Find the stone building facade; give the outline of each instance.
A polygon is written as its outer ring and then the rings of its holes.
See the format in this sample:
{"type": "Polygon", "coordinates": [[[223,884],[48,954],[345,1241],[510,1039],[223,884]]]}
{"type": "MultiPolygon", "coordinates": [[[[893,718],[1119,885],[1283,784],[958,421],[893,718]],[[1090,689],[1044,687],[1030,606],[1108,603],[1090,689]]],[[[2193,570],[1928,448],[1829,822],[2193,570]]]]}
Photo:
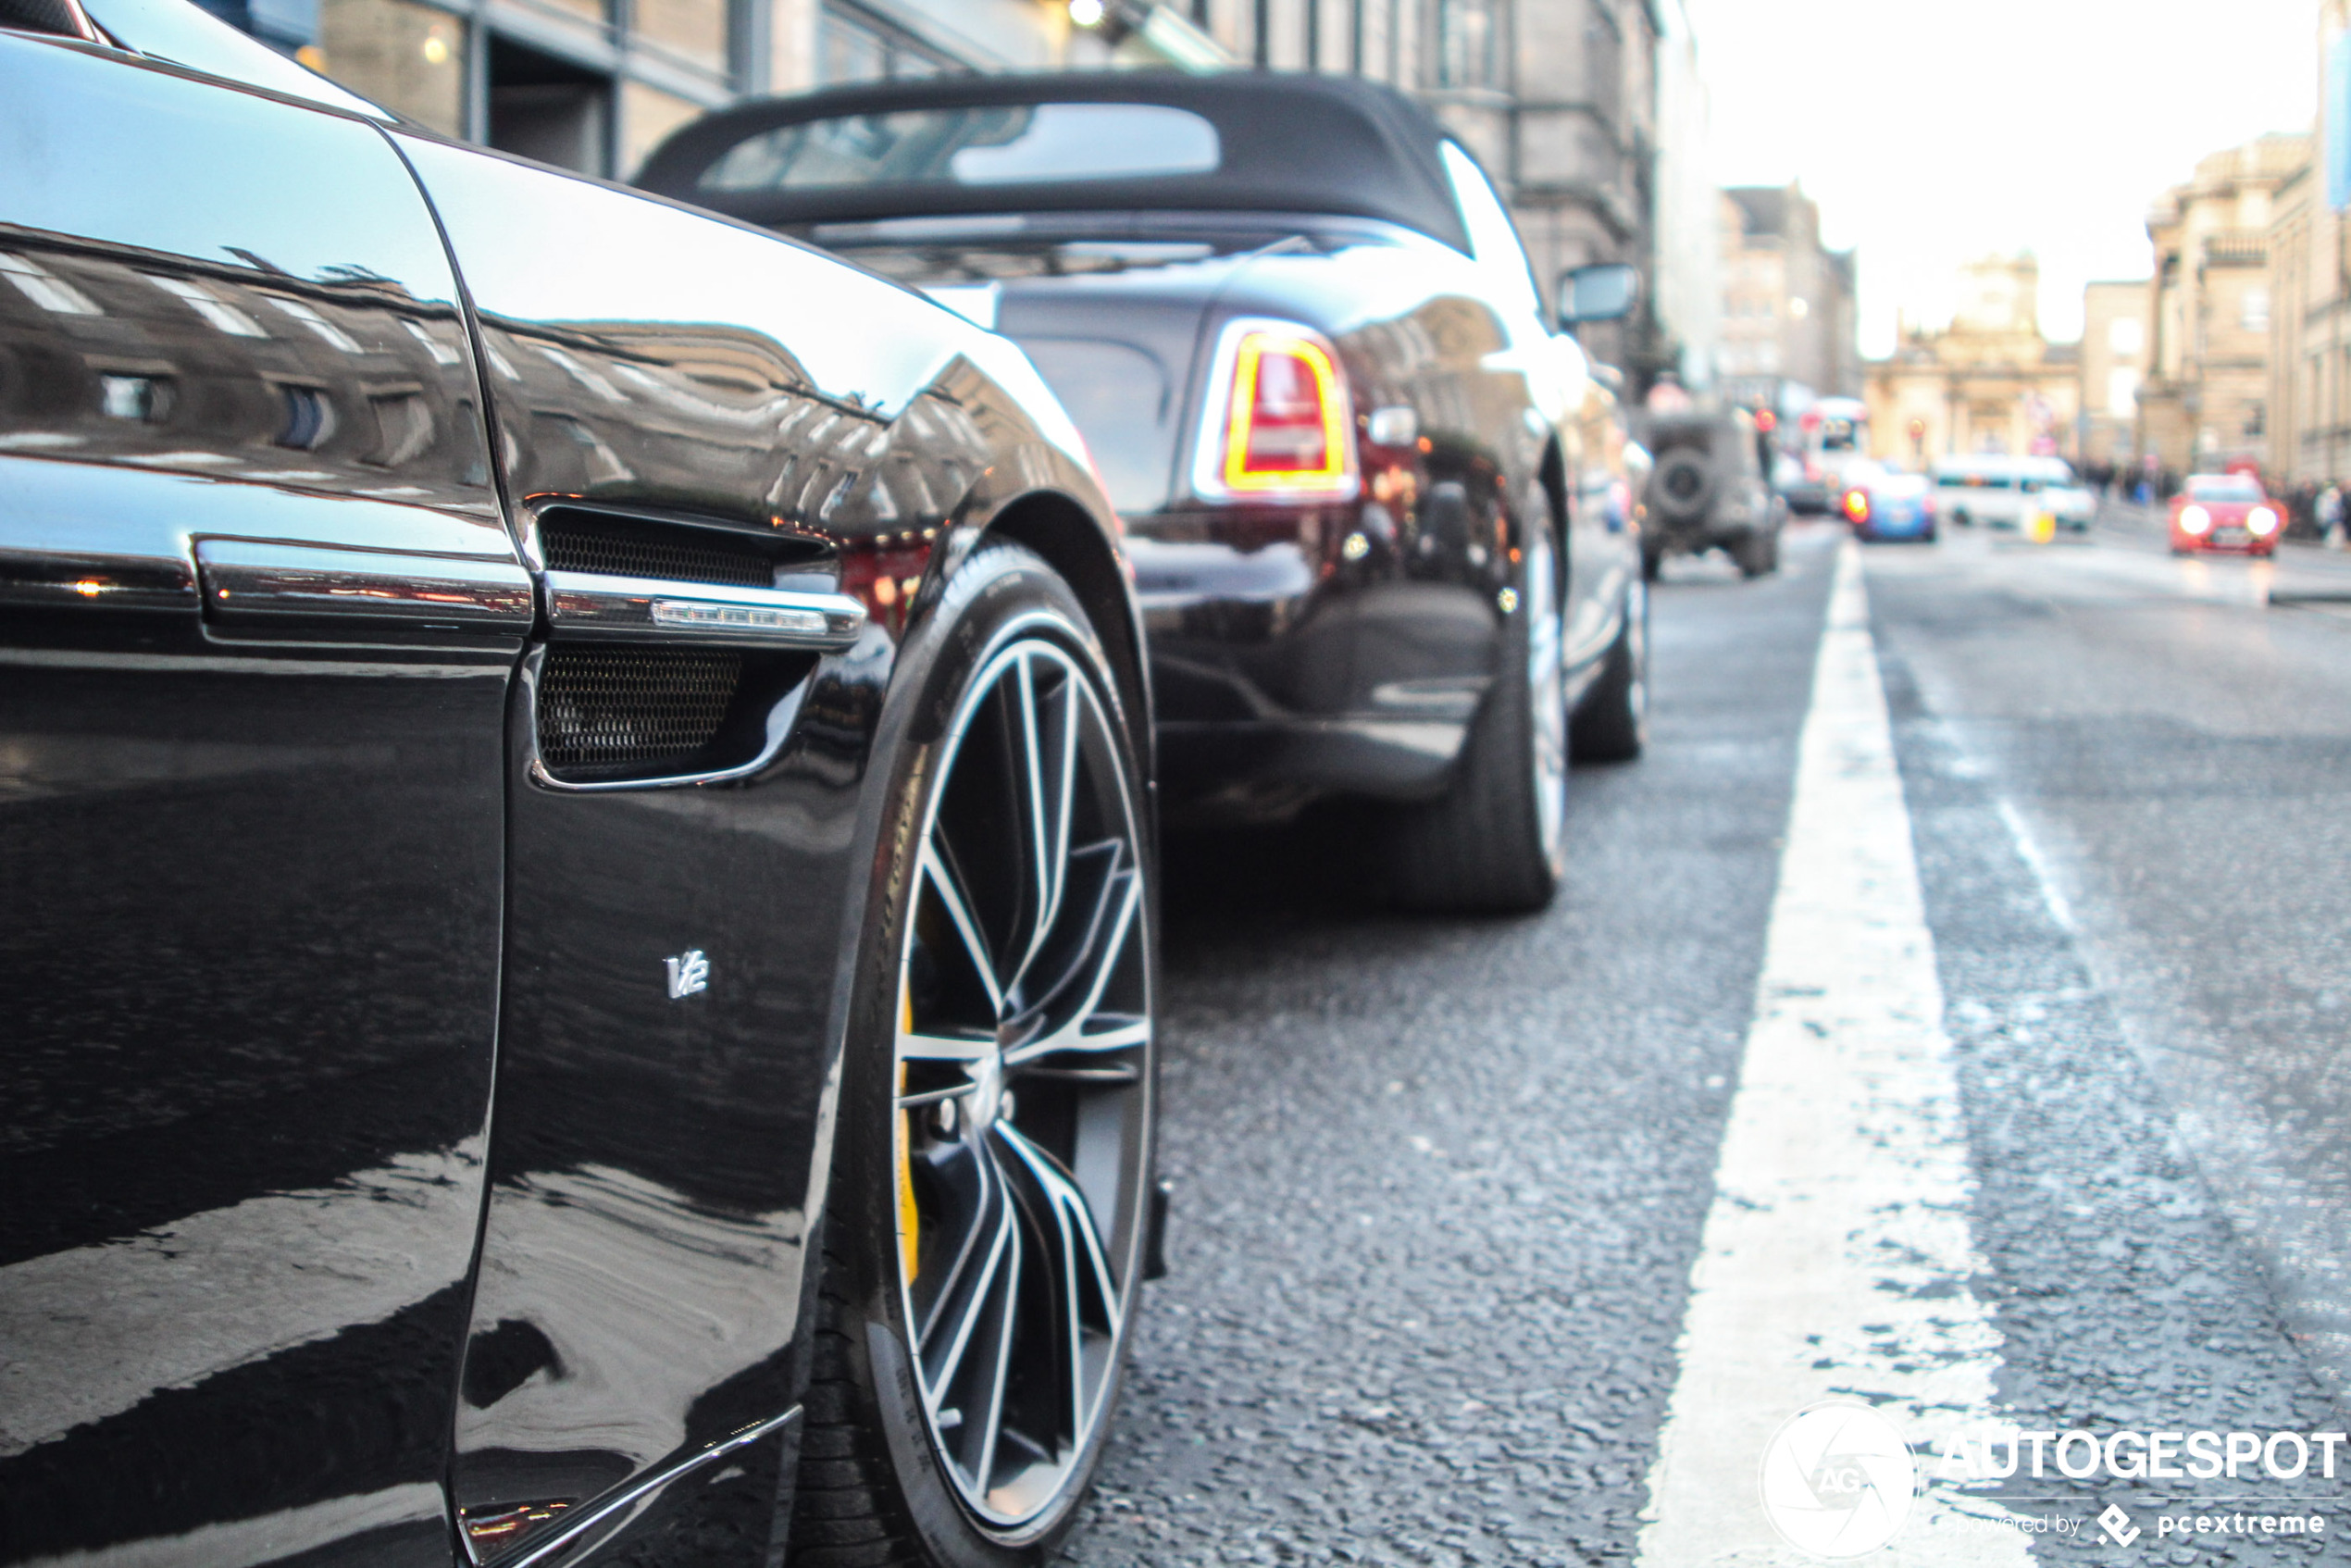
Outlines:
{"type": "Polygon", "coordinates": [[[2270,265],[2272,221],[2286,186],[2309,165],[2313,140],[2307,133],[2271,134],[2202,159],[2192,180],[2164,193],[2146,219],[2155,259],[2148,371],[2139,396],[2139,449],[2174,473],[2219,469],[2233,461],[2262,462],[2271,454],[2270,365],[2273,330],[2273,297],[2270,265]]]}
{"type": "Polygon", "coordinates": [[[2081,386],[2079,344],[2048,342],[2039,329],[2037,314],[2038,262],[2029,255],[1987,257],[1960,268],[1958,305],[1946,330],[1905,329],[1893,356],[1867,367],[1865,400],[1870,410],[1873,456],[1918,467],[1944,456],[1986,453],[2072,454],[2081,386]]]}
{"type": "MultiPolygon", "coordinates": [[[[2273,193],[2268,238],[2270,320],[2267,408],[2268,451],[2264,471],[2275,484],[2351,482],[2351,222],[2330,205],[2325,169],[2313,148],[2313,156],[2278,184],[2273,193]]],[[[2345,0],[2322,0],[2318,18],[2323,117],[2351,115],[2351,103],[2329,102],[2323,61],[2351,46],[2351,5],[2345,0]]],[[[2335,137],[2351,135],[2351,126],[2330,127],[2335,137]]]]}
{"type": "Polygon", "coordinates": [[[2127,466],[2138,457],[2138,395],[2147,375],[2151,340],[2149,315],[2153,292],[2148,280],[2093,281],[2085,286],[2075,446],[2084,464],[2127,466]]]}
{"type": "Polygon", "coordinates": [[[1859,396],[1861,391],[1853,255],[1827,249],[1821,242],[1819,207],[1796,183],[1785,188],[1746,187],[1722,193],[1719,223],[1721,308],[1716,326],[1715,361],[1718,386],[1735,402],[1794,412],[1821,396],[1859,396]]]}

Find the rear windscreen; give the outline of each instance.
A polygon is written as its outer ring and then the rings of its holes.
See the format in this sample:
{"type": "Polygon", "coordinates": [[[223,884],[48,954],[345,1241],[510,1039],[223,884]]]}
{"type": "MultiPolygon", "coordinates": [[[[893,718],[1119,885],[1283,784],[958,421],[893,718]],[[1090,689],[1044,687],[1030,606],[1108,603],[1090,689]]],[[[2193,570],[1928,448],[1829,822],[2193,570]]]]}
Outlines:
{"type": "Polygon", "coordinates": [[[1216,129],[1207,118],[1184,109],[1155,104],[1061,103],[913,109],[819,120],[774,128],[737,144],[703,172],[697,184],[705,191],[738,193],[943,183],[976,187],[1202,174],[1220,168],[1222,150],[1216,129]]]}

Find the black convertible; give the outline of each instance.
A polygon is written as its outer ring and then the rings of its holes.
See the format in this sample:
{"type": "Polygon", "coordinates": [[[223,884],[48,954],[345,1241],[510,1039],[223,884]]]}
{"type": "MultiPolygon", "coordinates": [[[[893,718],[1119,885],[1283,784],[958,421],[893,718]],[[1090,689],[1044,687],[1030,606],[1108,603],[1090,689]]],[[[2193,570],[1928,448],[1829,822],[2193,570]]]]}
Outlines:
{"type": "MultiPolygon", "coordinates": [[[[673,136],[641,176],[647,188],[813,241],[931,293],[1021,342],[1073,413],[1122,515],[1149,628],[1163,782],[1171,813],[1275,817],[1333,792],[1392,803],[1383,850],[1393,891],[1424,907],[1524,909],[1549,900],[1562,869],[1566,759],[1629,758],[1642,746],[1647,679],[1646,604],[1636,514],[1647,469],[1609,392],[1546,307],[1507,211],[1470,155],[1412,100],[1378,85],[1319,76],[1125,73],[910,81],[750,104],[713,115],[673,136]]],[[[1627,270],[1601,266],[1570,277],[1564,321],[1619,315],[1632,301],[1627,270]]]]}
{"type": "Polygon", "coordinates": [[[174,0],[0,0],[0,1561],[87,1564],[723,1564],[1029,1561],[1064,1526],[1098,1455],[1154,1232],[1151,727],[1138,622],[1112,513],[1068,419],[1019,351],[914,293],[749,228],[416,133],[174,0]]]}

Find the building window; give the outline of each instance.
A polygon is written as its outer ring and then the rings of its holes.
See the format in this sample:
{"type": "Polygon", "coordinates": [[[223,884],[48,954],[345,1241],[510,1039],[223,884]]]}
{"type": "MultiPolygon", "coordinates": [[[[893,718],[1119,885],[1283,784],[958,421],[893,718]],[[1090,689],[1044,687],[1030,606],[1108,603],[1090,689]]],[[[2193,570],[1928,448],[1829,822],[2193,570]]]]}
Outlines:
{"type": "Polygon", "coordinates": [[[2240,298],[2240,326],[2246,330],[2266,330],[2270,325],[2270,297],[2269,289],[2262,285],[2252,285],[2245,289],[2240,298]]]}
{"type": "Polygon", "coordinates": [[[1497,53],[1496,22],[1490,0],[1437,0],[1438,85],[1449,88],[1481,88],[1495,85],[1497,53]]]}
{"type": "Polygon", "coordinates": [[[2118,317],[2109,321],[2108,327],[2108,346],[2110,353],[2118,356],[2134,358],[2143,353],[2145,344],[2145,323],[2137,317],[2118,317]]]}

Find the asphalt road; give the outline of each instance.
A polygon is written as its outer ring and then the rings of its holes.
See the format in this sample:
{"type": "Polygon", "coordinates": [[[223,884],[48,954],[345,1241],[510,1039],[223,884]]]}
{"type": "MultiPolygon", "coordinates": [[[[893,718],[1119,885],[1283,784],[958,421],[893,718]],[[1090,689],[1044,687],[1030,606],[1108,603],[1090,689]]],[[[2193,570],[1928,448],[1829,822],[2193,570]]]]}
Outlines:
{"type": "MultiPolygon", "coordinates": [[[[1082,1564],[1675,1562],[1713,1557],[1643,1526],[1670,1411],[1704,1412],[1709,1390],[1676,1384],[1710,1349],[1693,1343],[1692,1271],[1725,1223],[1716,1184],[1759,1001],[1837,542],[1819,525],[1793,534],[1782,574],[1748,584],[1716,563],[1673,563],[1655,599],[1654,744],[1641,763],[1574,773],[1572,886],[1547,915],[1520,921],[1440,921],[1381,913],[1357,886],[1376,838],[1351,818],[1170,845],[1163,1166],[1177,1186],[1169,1278],[1151,1287],[1110,1453],[1065,1560],[1082,1564]]],[[[2040,547],[1976,532],[1862,552],[1867,623],[1909,828],[1950,1104],[1927,1116],[1963,1160],[1965,1268],[1910,1296],[1963,1300],[1983,1315],[1981,1415],[2034,1429],[2336,1430],[2351,1382],[2351,1071],[2339,1048],[2350,1002],[2351,614],[2351,565],[2304,550],[2271,566],[2168,557],[2143,521],[2120,516],[2085,542],[2040,547]]],[[[1898,1562],[2350,1562],[2351,1455],[2334,1481],[2021,1480],[1936,1494],[1942,1514],[2071,1518],[2074,1528],[1904,1539],[1898,1562]],[[2165,1511],[2336,1506],[2336,1537],[2158,1537],[2165,1511]],[[2111,1501],[2146,1532],[2118,1546],[2088,1522],[2111,1501]]],[[[1883,1392],[1828,1350],[1789,1382],[1868,1400],[1883,1392]]],[[[1797,1561],[1741,1542],[1726,1523],[1723,1550],[1743,1562],[1797,1561]]],[[[1721,1482],[1747,1508],[1752,1471],[1721,1482]]]]}

